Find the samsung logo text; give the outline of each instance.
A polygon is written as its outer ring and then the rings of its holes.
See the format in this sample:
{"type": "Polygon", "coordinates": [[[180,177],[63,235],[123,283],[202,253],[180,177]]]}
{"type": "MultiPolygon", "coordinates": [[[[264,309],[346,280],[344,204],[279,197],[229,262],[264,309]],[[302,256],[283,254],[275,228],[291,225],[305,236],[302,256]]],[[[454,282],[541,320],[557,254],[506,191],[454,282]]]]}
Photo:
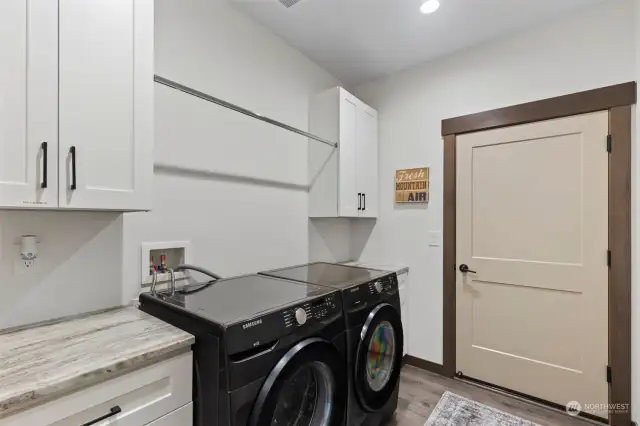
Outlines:
{"type": "Polygon", "coordinates": [[[259,320],[252,321],[244,324],[242,327],[244,329],[250,328],[256,326],[260,324],[262,324],[262,319],[257,319],[259,320]]]}

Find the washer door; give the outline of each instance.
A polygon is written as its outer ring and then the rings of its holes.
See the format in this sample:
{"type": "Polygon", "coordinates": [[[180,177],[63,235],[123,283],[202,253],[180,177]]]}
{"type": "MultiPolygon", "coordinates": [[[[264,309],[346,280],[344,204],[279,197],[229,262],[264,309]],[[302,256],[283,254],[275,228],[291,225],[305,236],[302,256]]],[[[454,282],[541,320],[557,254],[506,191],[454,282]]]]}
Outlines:
{"type": "Polygon", "coordinates": [[[342,426],[346,417],[347,384],[345,359],[332,344],[322,339],[313,338],[301,342],[287,352],[268,376],[258,396],[250,417],[249,426],[342,426]]]}
{"type": "Polygon", "coordinates": [[[361,339],[356,352],[354,385],[359,402],[364,409],[371,412],[381,409],[389,400],[394,391],[399,379],[401,367],[404,339],[401,318],[397,310],[387,303],[376,306],[370,313],[360,335],[361,339]]]}

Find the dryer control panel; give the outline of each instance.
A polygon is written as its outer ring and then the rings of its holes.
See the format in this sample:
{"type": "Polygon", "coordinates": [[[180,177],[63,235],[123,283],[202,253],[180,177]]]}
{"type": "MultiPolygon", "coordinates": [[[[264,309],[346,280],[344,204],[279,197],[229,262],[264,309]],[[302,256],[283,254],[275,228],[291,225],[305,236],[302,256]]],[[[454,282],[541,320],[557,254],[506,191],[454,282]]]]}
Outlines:
{"type": "Polygon", "coordinates": [[[337,300],[337,294],[329,294],[329,295],[310,301],[298,306],[294,306],[282,311],[284,323],[287,328],[303,326],[309,322],[318,321],[335,316],[341,309],[337,300]]]}
{"type": "Polygon", "coordinates": [[[389,298],[398,293],[398,282],[396,273],[391,273],[375,280],[347,289],[343,290],[343,303],[347,312],[360,310],[366,306],[378,303],[389,298]]]}
{"type": "Polygon", "coordinates": [[[372,295],[384,293],[388,293],[393,290],[397,288],[397,278],[394,274],[394,276],[386,276],[374,281],[367,283],[369,295],[372,295]]]}

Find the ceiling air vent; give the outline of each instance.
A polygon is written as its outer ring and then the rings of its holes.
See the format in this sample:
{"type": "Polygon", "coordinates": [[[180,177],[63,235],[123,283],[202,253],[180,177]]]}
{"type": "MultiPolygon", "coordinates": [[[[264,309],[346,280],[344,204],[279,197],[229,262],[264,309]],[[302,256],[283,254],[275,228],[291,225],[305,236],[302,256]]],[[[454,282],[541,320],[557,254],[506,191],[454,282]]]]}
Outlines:
{"type": "Polygon", "coordinates": [[[281,4],[282,4],[287,8],[289,8],[295,5],[301,1],[302,0],[279,0],[281,4]]]}

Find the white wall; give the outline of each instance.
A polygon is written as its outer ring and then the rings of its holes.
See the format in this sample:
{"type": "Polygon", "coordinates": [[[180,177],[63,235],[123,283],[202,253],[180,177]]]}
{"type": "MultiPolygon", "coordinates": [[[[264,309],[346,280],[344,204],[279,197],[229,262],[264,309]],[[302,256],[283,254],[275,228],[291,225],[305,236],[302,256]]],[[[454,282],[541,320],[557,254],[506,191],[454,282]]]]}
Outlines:
{"type": "Polygon", "coordinates": [[[117,213],[83,212],[0,211],[0,282],[2,286],[2,295],[0,299],[0,329],[30,323],[117,306],[121,299],[122,251],[122,215],[117,213]],[[20,257],[20,235],[35,234],[39,240],[35,271],[22,275],[14,275],[14,264],[20,257]]]}
{"type": "MultiPolygon", "coordinates": [[[[316,227],[308,222],[307,142],[305,138],[156,84],[154,205],[152,213],[125,214],[124,274],[122,302],[126,303],[138,294],[140,287],[141,242],[190,240],[192,244],[194,262],[226,276],[303,263],[309,259],[309,246],[316,248],[311,253],[314,258],[349,257],[340,248],[349,245],[349,232],[335,232],[332,225],[316,227]]],[[[223,0],[156,0],[155,71],[160,75],[300,128],[307,130],[308,102],[310,95],[338,84],[337,80],[275,36],[246,17],[223,0]]],[[[345,228],[345,223],[335,222],[338,229],[345,228]]]]}
{"type": "MultiPolygon", "coordinates": [[[[636,23],[635,0],[617,0],[607,2],[542,27],[449,56],[356,88],[355,94],[379,110],[381,202],[378,223],[373,229],[354,230],[357,240],[364,241],[360,258],[367,261],[408,264],[411,268],[409,335],[411,354],[438,363],[442,363],[442,247],[429,247],[427,236],[430,230],[442,231],[442,142],[440,128],[442,119],[638,79],[640,75],[636,67],[636,23]],[[393,178],[395,169],[432,166],[431,202],[426,209],[419,206],[402,207],[393,204],[393,178]]],[[[636,362],[634,387],[636,417],[640,416],[640,363],[636,362]]],[[[640,314],[634,312],[634,347],[638,353],[640,342],[640,314]]],[[[635,217],[640,210],[640,177],[635,166],[635,217]]],[[[635,264],[640,260],[637,248],[640,236],[635,225],[635,264]]],[[[637,271],[634,271],[635,301],[640,302],[637,271]]],[[[636,148],[635,158],[640,157],[636,148]]]]}
{"type": "Polygon", "coordinates": [[[315,218],[309,221],[309,261],[339,262],[353,259],[352,250],[351,232],[352,228],[352,220],[343,218],[315,218]]]}

